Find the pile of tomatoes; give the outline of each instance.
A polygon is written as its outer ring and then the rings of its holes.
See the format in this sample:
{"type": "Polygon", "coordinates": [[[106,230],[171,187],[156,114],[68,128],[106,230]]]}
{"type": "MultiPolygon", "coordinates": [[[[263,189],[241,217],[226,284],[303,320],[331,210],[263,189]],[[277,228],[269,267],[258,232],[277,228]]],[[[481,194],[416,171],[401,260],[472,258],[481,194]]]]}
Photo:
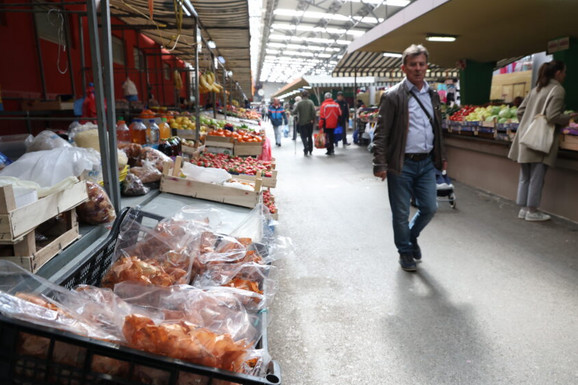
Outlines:
{"type": "Polygon", "coordinates": [[[476,107],[474,106],[465,106],[453,114],[448,118],[452,121],[464,121],[466,117],[476,109],[476,107]]]}
{"type": "Polygon", "coordinates": [[[251,175],[256,175],[258,171],[261,171],[264,177],[272,177],[273,166],[272,162],[258,160],[252,157],[242,157],[223,154],[203,153],[198,160],[192,160],[192,163],[202,167],[218,168],[223,169],[232,174],[236,175],[240,174],[251,175]]]}
{"type": "Polygon", "coordinates": [[[273,214],[277,213],[277,208],[275,204],[275,199],[273,195],[274,194],[271,194],[270,190],[264,190],[263,193],[263,203],[269,210],[271,214],[273,214]]]}
{"type": "Polygon", "coordinates": [[[214,136],[227,137],[231,138],[240,143],[261,143],[263,139],[261,135],[257,133],[251,131],[239,129],[235,130],[237,131],[233,131],[226,129],[219,129],[215,130],[208,131],[208,136],[214,136]]]}

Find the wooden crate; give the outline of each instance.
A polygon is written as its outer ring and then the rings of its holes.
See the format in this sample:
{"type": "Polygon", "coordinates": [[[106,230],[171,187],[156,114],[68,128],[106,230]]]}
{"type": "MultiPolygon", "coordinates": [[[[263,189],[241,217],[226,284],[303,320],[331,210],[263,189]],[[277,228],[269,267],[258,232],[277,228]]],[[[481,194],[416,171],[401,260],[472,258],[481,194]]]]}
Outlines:
{"type": "Polygon", "coordinates": [[[160,191],[170,193],[201,199],[245,207],[253,208],[259,203],[262,184],[262,180],[258,178],[255,182],[255,187],[253,191],[249,191],[215,184],[200,182],[189,179],[179,177],[182,161],[182,157],[177,157],[173,166],[170,162],[165,162],[163,169],[163,175],[161,179],[160,191]]]}
{"type": "Polygon", "coordinates": [[[181,138],[195,140],[196,138],[196,132],[195,130],[177,129],[172,129],[172,130],[174,134],[175,135],[181,138]]]}
{"type": "Polygon", "coordinates": [[[80,237],[79,228],[75,210],[74,208],[41,224],[31,231],[23,236],[21,240],[11,243],[3,240],[0,245],[0,259],[10,261],[33,273],[37,272],[43,265],[61,252],[61,251],[80,237]],[[46,239],[36,241],[36,235],[43,235],[46,239]]]}
{"type": "Polygon", "coordinates": [[[563,149],[575,151],[578,151],[578,136],[573,135],[561,134],[560,137],[560,148],[563,149]]]}
{"type": "MultiPolygon", "coordinates": [[[[271,177],[262,177],[262,183],[263,187],[274,188],[276,187],[277,181],[277,175],[278,171],[273,169],[271,177]]],[[[258,178],[257,176],[249,175],[235,175],[235,178],[238,179],[250,181],[254,181],[258,178]]]]}
{"type": "Polygon", "coordinates": [[[205,136],[205,144],[208,146],[223,146],[228,148],[232,148],[234,147],[234,143],[232,138],[230,137],[226,137],[210,135],[205,136]]]}
{"type": "Polygon", "coordinates": [[[201,153],[205,150],[205,146],[194,147],[183,144],[181,144],[181,152],[183,155],[187,155],[190,159],[198,159],[201,153]]]}
{"type": "Polygon", "coordinates": [[[22,207],[16,208],[14,197],[14,193],[11,185],[4,186],[0,188],[0,242],[5,242],[14,243],[44,222],[62,213],[72,209],[84,202],[88,199],[86,187],[86,182],[82,181],[67,189],[50,195],[22,207]]]}
{"type": "Polygon", "coordinates": [[[235,142],[234,147],[234,156],[257,156],[261,155],[262,151],[262,146],[263,146],[262,142],[258,142],[243,143],[235,142]]]}

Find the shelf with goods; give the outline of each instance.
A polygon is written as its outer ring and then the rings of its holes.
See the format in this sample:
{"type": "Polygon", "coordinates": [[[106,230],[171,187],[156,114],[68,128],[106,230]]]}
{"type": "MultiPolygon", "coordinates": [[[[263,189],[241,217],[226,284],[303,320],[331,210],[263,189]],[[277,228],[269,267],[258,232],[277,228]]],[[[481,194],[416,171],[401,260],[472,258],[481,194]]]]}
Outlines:
{"type": "MultiPolygon", "coordinates": [[[[495,105],[490,104],[486,106],[464,106],[460,108],[452,109],[445,112],[442,126],[445,132],[449,135],[455,135],[468,136],[494,140],[504,142],[511,142],[516,134],[519,124],[517,117],[517,108],[508,106],[503,104],[495,105]]],[[[578,124],[571,122],[569,126],[562,129],[560,133],[560,150],[578,151],[578,124]]],[[[571,111],[564,111],[567,113],[573,112],[571,111]]]]}
{"type": "MultiPolygon", "coordinates": [[[[229,381],[240,384],[259,384],[280,383],[278,365],[274,362],[269,363],[264,374],[257,376],[228,372],[210,367],[185,363],[182,359],[178,361],[173,359],[121,347],[112,344],[76,336],[72,334],[36,326],[27,322],[14,322],[2,316],[0,328],[3,334],[17,332],[12,335],[11,344],[5,346],[8,350],[14,349],[10,363],[1,365],[4,369],[0,372],[0,382],[10,384],[14,381],[23,381],[33,384],[42,376],[53,376],[66,382],[72,377],[79,375],[87,378],[86,383],[114,382],[123,383],[143,383],[135,377],[116,377],[116,373],[98,373],[90,363],[93,358],[99,356],[109,359],[108,363],[122,361],[129,362],[131,376],[143,366],[148,366],[154,372],[170,379],[165,383],[173,383],[180,374],[179,380],[193,372],[194,381],[210,382],[229,381]],[[81,352],[78,356],[80,360],[88,358],[81,366],[47,360],[41,363],[43,369],[31,374],[30,370],[21,371],[23,361],[26,366],[30,357],[23,357],[18,333],[23,331],[30,335],[34,335],[57,346],[57,353],[63,352],[58,349],[71,347],[71,352],[81,352]]],[[[143,109],[137,106],[126,107],[122,104],[114,104],[119,108],[115,110],[109,108],[105,113],[103,100],[97,103],[99,111],[98,118],[99,143],[102,148],[103,166],[108,175],[103,184],[108,188],[113,185],[118,185],[119,166],[114,153],[117,149],[112,150],[110,137],[115,135],[105,135],[106,127],[114,127],[115,116],[126,118],[128,124],[132,118],[142,116],[143,109]]],[[[158,164],[168,160],[161,155],[163,147],[159,145],[159,150],[135,143],[117,143],[132,164],[129,165],[131,175],[137,175],[137,170],[143,177],[151,175],[158,176],[159,172],[158,164]]],[[[63,250],[57,263],[68,266],[72,264],[73,259],[80,255],[79,245],[82,244],[84,248],[94,247],[94,238],[84,235],[81,227],[80,234],[85,238],[73,243],[70,248],[63,250]],[[89,237],[92,241],[87,245],[89,237]]],[[[167,137],[165,151],[169,152],[170,148],[171,155],[163,154],[167,157],[179,155],[183,150],[191,151],[191,157],[200,156],[202,149],[201,143],[180,141],[181,151],[175,151],[178,146],[170,144],[167,137]]],[[[195,122],[194,117],[181,111],[171,111],[168,107],[165,112],[161,106],[158,110],[151,109],[154,113],[153,119],[161,118],[166,113],[173,117],[188,117],[190,122],[195,122]]],[[[154,189],[141,196],[154,201],[154,197],[171,194],[160,194],[154,187],[155,181],[151,181],[142,187],[154,189]]],[[[189,127],[176,129],[175,134],[180,134],[190,140],[197,139],[195,131],[189,127]]],[[[49,263],[43,266],[33,265],[33,269],[40,268],[41,271],[52,271],[45,276],[53,279],[57,273],[49,263]]],[[[116,199],[112,193],[111,198],[120,209],[130,200],[136,198],[123,196],[116,199]]],[[[257,346],[265,353],[267,352],[266,333],[263,339],[257,346]]],[[[96,82],[101,86],[112,79],[106,74],[104,79],[96,82]]],[[[108,229],[104,226],[97,226],[100,234],[105,235],[108,229]]],[[[260,200],[260,192],[255,192],[256,201],[251,207],[256,206],[260,200]]],[[[249,123],[247,117],[239,116],[239,123],[249,123]]],[[[67,218],[73,229],[75,218],[71,217],[67,218]]],[[[187,198],[189,204],[198,202],[199,200],[187,198]]],[[[267,313],[263,312],[260,316],[263,324],[267,313]]],[[[117,241],[112,230],[108,236],[117,241]]],[[[32,361],[39,362],[42,358],[32,357],[32,361]]],[[[151,118],[149,111],[145,111],[147,118],[151,118]]],[[[99,252],[105,250],[96,245],[99,252]]],[[[115,98],[105,97],[112,102],[115,98]]],[[[180,200],[171,198],[171,200],[181,202],[180,200]]],[[[105,247],[110,251],[110,245],[105,247]]],[[[93,258],[94,253],[87,258],[93,258]]],[[[93,282],[78,282],[92,284],[93,282]]]]}

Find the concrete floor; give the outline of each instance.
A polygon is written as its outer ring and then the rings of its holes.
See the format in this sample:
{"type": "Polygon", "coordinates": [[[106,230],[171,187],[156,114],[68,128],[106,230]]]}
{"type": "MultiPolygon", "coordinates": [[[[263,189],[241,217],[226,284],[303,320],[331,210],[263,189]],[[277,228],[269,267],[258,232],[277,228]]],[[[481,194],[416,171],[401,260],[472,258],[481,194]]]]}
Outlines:
{"type": "Polygon", "coordinates": [[[452,211],[448,203],[442,203],[436,216],[419,238],[424,257],[417,273],[407,273],[399,269],[390,222],[391,216],[385,183],[371,176],[371,155],[363,146],[338,147],[335,157],[327,158],[322,150],[314,150],[313,157],[304,157],[300,140],[283,139],[283,147],[273,150],[281,174],[275,193],[280,212],[279,234],[293,238],[295,255],[280,261],[279,288],[271,313],[270,351],[282,367],[282,383],[287,385],[380,384],[469,384],[578,384],[578,225],[556,219],[546,223],[530,223],[518,219],[515,204],[456,183],[457,209],[452,211]]]}

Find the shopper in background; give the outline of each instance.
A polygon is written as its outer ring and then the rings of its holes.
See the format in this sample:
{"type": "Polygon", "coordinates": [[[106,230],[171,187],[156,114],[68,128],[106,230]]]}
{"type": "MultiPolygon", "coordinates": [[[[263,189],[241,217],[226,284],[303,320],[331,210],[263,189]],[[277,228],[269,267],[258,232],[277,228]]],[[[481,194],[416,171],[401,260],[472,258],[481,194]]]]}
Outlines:
{"type": "Polygon", "coordinates": [[[339,105],[341,109],[341,115],[339,119],[339,126],[341,126],[343,131],[343,137],[342,141],[344,146],[351,144],[347,140],[347,130],[349,123],[349,106],[344,96],[342,91],[337,92],[337,100],[336,100],[339,105]]]}
{"type": "Polygon", "coordinates": [[[315,105],[309,98],[309,92],[305,90],[302,93],[302,100],[297,103],[294,109],[294,113],[298,118],[298,130],[302,139],[304,155],[307,156],[312,154],[313,146],[313,127],[315,122],[316,114],[315,105]]]}
{"type": "Polygon", "coordinates": [[[325,99],[320,108],[320,116],[319,127],[324,130],[326,137],[326,146],[327,150],[326,155],[334,155],[334,132],[338,125],[341,114],[341,106],[333,100],[331,92],[328,92],[324,94],[325,99]]]}
{"type": "Polygon", "coordinates": [[[524,100],[519,107],[517,113],[520,123],[509,153],[508,157],[521,165],[517,197],[517,204],[521,207],[517,217],[529,221],[548,221],[551,217],[537,210],[540,204],[545,175],[548,167],[553,167],[558,154],[559,142],[559,129],[569,123],[570,119],[577,117],[576,113],[569,115],[563,114],[564,106],[565,91],[561,84],[564,80],[566,75],[566,65],[561,61],[555,60],[544,64],[540,67],[538,79],[535,87],[524,100]],[[546,118],[548,122],[557,126],[552,147],[548,153],[544,153],[533,150],[520,143],[519,139],[527,130],[535,115],[540,114],[543,110],[547,98],[548,100],[545,111],[546,118]]]}
{"type": "Polygon", "coordinates": [[[264,101],[263,101],[260,108],[260,112],[262,116],[263,121],[267,121],[268,115],[268,108],[264,101]]]}
{"type": "Polygon", "coordinates": [[[299,125],[298,121],[299,117],[297,113],[296,112],[298,103],[302,100],[301,96],[297,96],[295,99],[295,102],[292,108],[291,113],[291,114],[293,118],[293,135],[292,140],[296,140],[298,131],[299,131],[299,125]]]}
{"type": "Polygon", "coordinates": [[[283,106],[278,98],[274,98],[272,103],[269,107],[268,112],[268,116],[271,121],[274,131],[276,144],[277,148],[281,146],[281,130],[280,126],[284,124],[288,124],[287,119],[287,115],[283,106]]]}
{"type": "Polygon", "coordinates": [[[404,271],[416,271],[417,267],[416,262],[421,261],[422,255],[417,241],[420,234],[433,217],[437,209],[435,169],[444,169],[446,165],[442,139],[440,103],[439,97],[425,80],[429,54],[426,48],[421,45],[412,45],[405,50],[402,56],[402,70],[405,74],[406,78],[383,94],[380,101],[379,114],[374,140],[374,156],[373,173],[384,181],[387,177],[389,199],[392,213],[394,240],[400,256],[398,261],[404,271]],[[418,211],[409,222],[410,201],[413,194],[418,211]]]}

